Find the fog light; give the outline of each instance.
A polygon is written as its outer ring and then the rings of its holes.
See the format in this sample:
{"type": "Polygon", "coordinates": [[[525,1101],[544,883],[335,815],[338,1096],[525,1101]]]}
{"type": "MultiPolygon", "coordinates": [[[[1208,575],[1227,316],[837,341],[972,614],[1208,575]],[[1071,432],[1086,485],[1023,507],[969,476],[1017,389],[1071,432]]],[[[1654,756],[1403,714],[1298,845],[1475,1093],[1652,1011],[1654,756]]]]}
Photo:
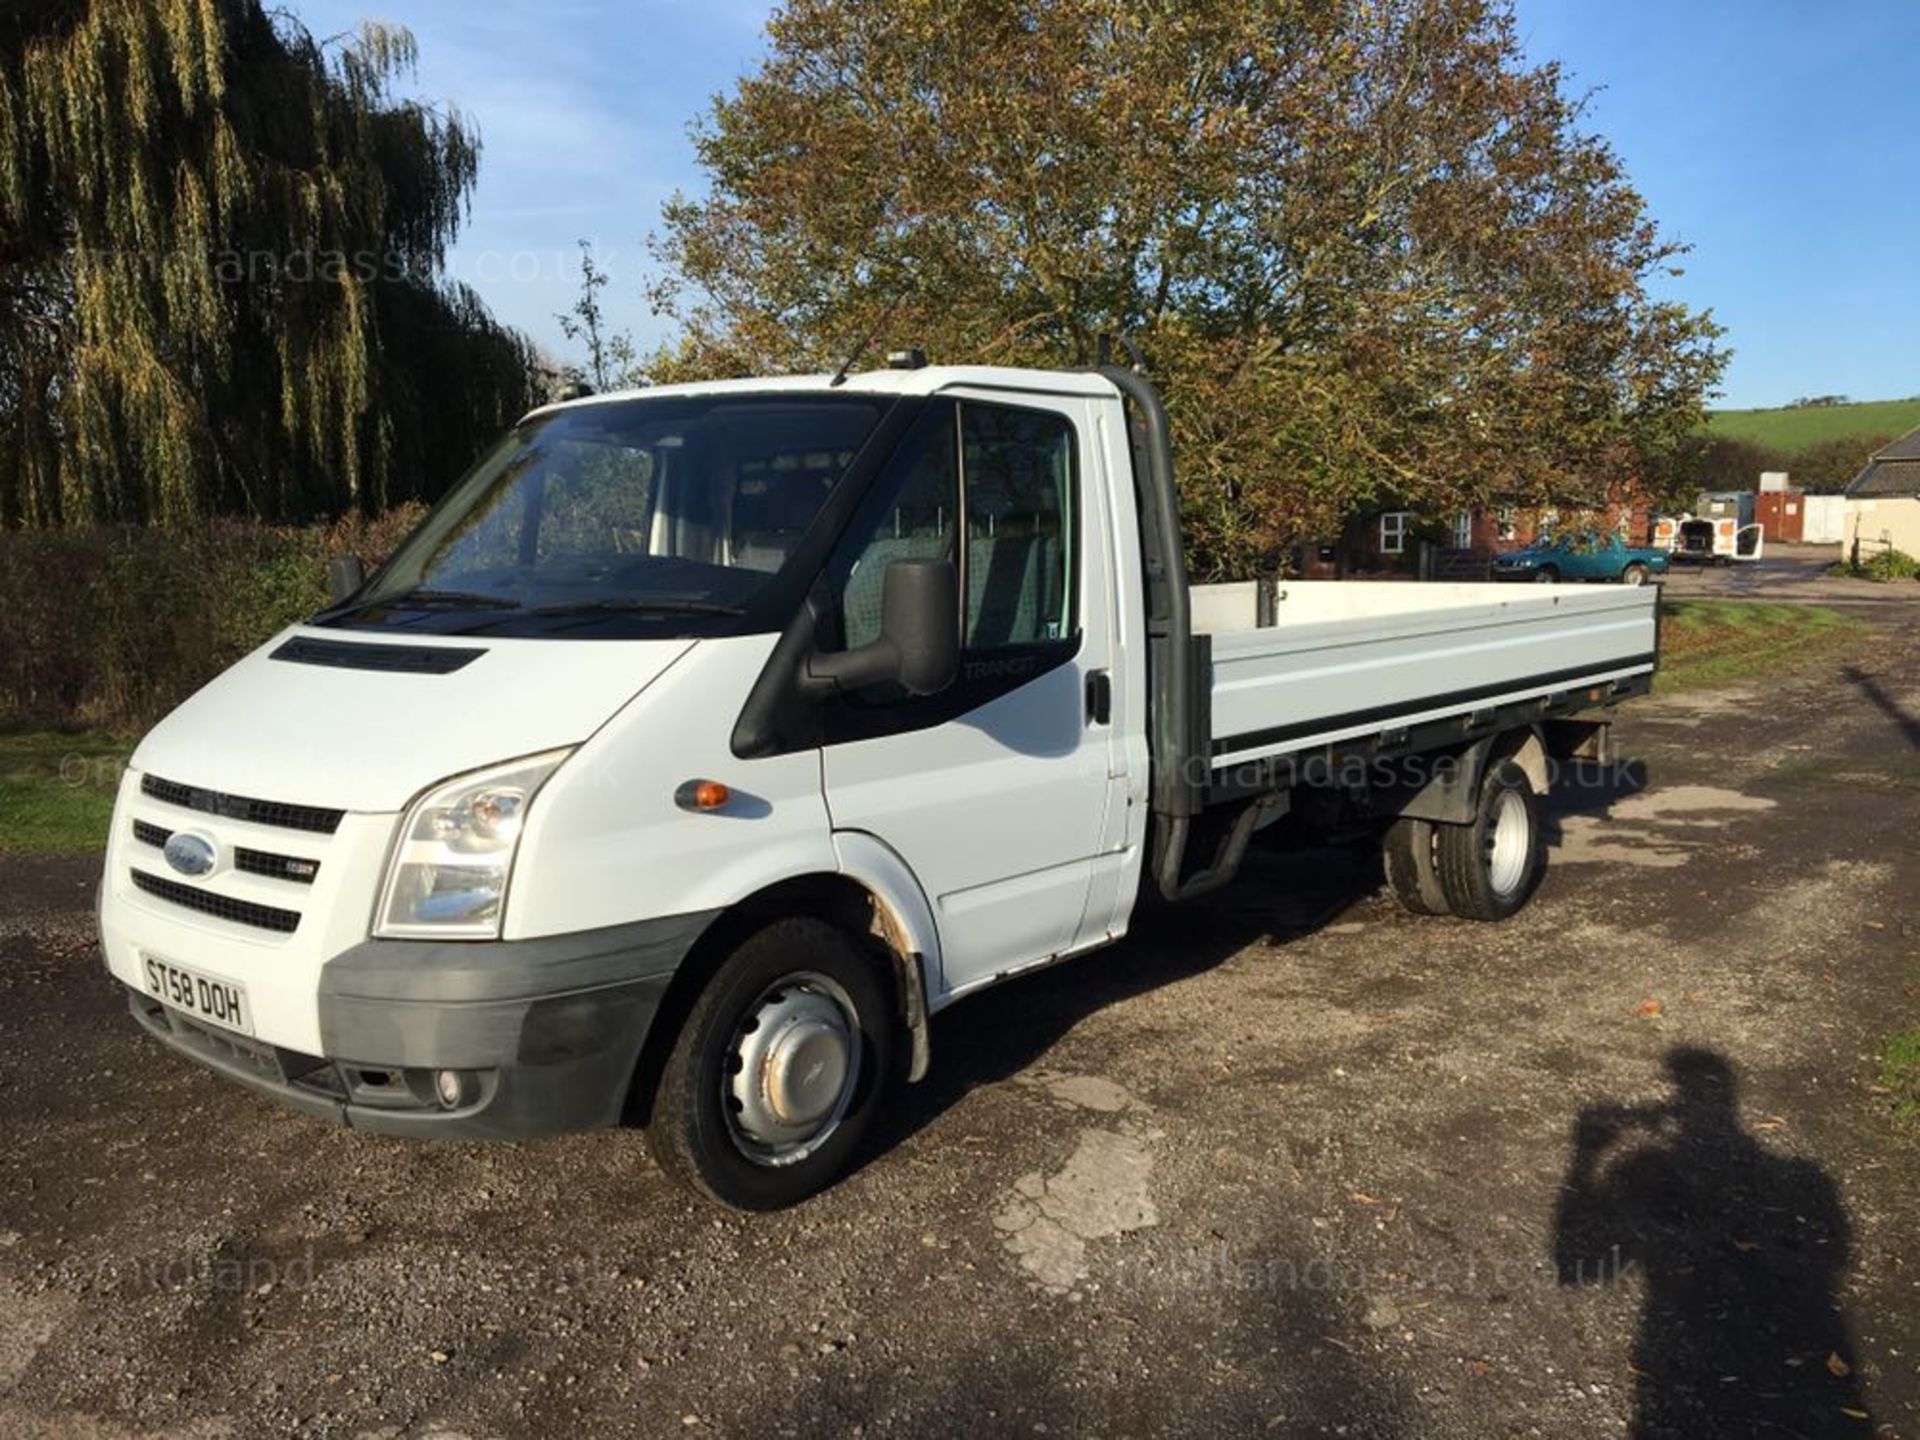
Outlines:
{"type": "Polygon", "coordinates": [[[444,1068],[435,1074],[435,1087],[438,1099],[443,1108],[450,1110],[458,1108],[468,1100],[469,1089],[466,1077],[459,1071],[444,1068]]]}

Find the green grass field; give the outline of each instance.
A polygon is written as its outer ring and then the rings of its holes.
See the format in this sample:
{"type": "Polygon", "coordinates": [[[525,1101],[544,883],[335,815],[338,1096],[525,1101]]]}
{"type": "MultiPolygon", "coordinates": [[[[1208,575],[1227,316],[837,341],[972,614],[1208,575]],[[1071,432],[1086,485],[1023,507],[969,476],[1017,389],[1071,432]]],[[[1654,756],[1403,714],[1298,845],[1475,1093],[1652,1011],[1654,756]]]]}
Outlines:
{"type": "Polygon", "coordinates": [[[1793,453],[1827,441],[1882,436],[1898,436],[1920,426],[1920,398],[1851,404],[1842,406],[1746,410],[1721,410],[1709,412],[1708,429],[1713,435],[1734,438],[1793,453]]]}
{"type": "Polygon", "coordinates": [[[1661,662],[1654,693],[1733,683],[1756,674],[1803,664],[1857,642],[1870,632],[1866,623],[1828,607],[1747,600],[1689,599],[1662,602],[1661,662]]]}
{"type": "Polygon", "coordinates": [[[91,733],[28,732],[0,733],[0,853],[52,854],[93,852],[103,848],[121,768],[134,745],[132,739],[91,733]]]}

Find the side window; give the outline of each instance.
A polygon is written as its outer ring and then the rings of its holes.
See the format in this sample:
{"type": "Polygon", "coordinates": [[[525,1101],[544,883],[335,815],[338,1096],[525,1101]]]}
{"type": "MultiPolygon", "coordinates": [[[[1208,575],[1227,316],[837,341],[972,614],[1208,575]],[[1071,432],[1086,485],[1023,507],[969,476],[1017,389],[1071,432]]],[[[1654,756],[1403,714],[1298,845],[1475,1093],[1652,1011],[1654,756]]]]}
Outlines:
{"type": "Polygon", "coordinates": [[[962,455],[966,524],[964,645],[969,651],[1067,638],[1073,633],[1071,568],[1072,558],[1075,440],[1072,425],[1054,412],[969,403],[962,404],[962,455]]]}
{"type": "Polygon", "coordinates": [[[943,402],[928,411],[897,452],[874,492],[863,537],[837,570],[843,646],[854,649],[878,638],[885,571],[895,560],[933,558],[953,559],[963,580],[963,647],[970,652],[1069,638],[1074,632],[1072,584],[1076,435],[1066,418],[1049,412],[980,404],[943,402]],[[956,551],[960,517],[964,517],[964,544],[956,551]]]}
{"type": "Polygon", "coordinates": [[[855,649],[878,638],[885,569],[895,560],[952,558],[959,489],[954,406],[943,403],[923,417],[895,455],[876,489],[885,506],[852,560],[841,590],[840,608],[845,649],[855,649]]]}

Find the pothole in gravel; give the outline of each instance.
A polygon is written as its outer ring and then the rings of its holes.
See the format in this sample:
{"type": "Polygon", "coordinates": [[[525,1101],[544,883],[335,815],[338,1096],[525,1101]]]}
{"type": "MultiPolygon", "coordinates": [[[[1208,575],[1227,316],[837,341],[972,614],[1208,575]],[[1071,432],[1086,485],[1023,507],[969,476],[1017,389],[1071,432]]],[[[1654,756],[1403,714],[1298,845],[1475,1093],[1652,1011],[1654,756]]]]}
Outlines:
{"type": "Polygon", "coordinates": [[[1010,1255],[1049,1293],[1069,1296],[1090,1271],[1089,1246],[1101,1240],[1159,1224],[1150,1186],[1154,1163],[1151,1147],[1163,1134],[1141,1121],[1150,1109],[1123,1087],[1102,1077],[1039,1072],[1024,1077],[1022,1084],[1038,1089],[1063,1109],[1106,1117],[1107,1125],[1084,1128],[1072,1156],[1052,1175],[1037,1170],[1022,1176],[993,1220],[1010,1255]]]}
{"type": "Polygon", "coordinates": [[[1773,810],[1778,802],[1730,789],[1704,785],[1681,785],[1644,792],[1616,802],[1604,815],[1568,815],[1560,821],[1561,840],[1552,857],[1556,864],[1615,863],[1629,867],[1662,869],[1683,866],[1702,848],[1725,849],[1720,834],[1736,816],[1773,810]]]}

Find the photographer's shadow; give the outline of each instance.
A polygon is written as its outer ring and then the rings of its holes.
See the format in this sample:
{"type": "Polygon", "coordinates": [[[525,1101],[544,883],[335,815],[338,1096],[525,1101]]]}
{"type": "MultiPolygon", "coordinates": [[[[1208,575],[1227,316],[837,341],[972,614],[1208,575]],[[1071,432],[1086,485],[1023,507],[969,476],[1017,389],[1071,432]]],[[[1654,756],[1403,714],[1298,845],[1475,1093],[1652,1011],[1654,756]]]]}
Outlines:
{"type": "Polygon", "coordinates": [[[1636,1436],[1865,1436],[1874,1433],[1854,1374],[1855,1354],[1837,1294],[1848,1256],[1848,1225],[1834,1186],[1818,1165],[1774,1153],[1741,1128],[1733,1066],[1712,1051],[1679,1047],[1666,1057],[1673,1095],[1660,1105],[1588,1107],[1576,1121],[1572,1159],[1555,1216],[1555,1259],[1561,1285],[1605,1285],[1637,1276],[1645,1294],[1632,1363],[1637,1382],[1636,1436]]]}

